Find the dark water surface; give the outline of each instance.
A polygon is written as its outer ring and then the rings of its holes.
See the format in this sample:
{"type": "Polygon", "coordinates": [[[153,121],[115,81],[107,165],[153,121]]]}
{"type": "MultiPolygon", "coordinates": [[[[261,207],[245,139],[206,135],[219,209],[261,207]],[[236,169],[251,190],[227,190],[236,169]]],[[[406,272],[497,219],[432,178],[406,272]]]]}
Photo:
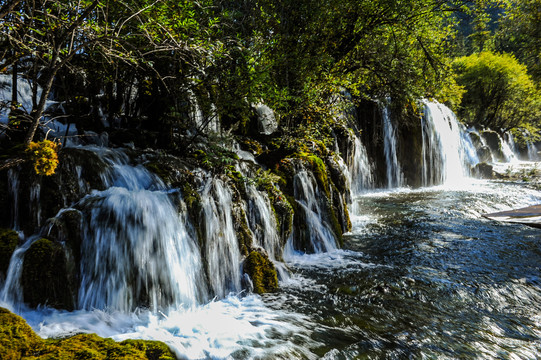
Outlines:
{"type": "Polygon", "coordinates": [[[265,302],[270,306],[305,315],[313,321],[311,338],[314,342],[306,345],[316,357],[335,359],[488,359],[541,359],[541,230],[519,225],[494,222],[480,217],[484,213],[541,203],[541,192],[519,183],[478,182],[459,189],[434,188],[365,194],[356,199],[353,232],[346,237],[344,249],[328,254],[293,256],[289,263],[296,276],[280,293],[266,297],[265,302]]]}

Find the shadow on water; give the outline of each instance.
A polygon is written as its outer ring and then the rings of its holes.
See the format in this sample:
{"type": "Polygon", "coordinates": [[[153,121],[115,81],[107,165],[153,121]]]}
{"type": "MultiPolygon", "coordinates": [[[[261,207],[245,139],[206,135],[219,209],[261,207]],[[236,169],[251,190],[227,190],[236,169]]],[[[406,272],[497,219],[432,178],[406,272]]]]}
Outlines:
{"type": "Polygon", "coordinates": [[[513,206],[520,201],[539,201],[538,193],[517,185],[511,187],[493,183],[466,190],[446,190],[442,189],[367,195],[357,199],[359,212],[370,219],[355,227],[346,240],[345,249],[326,261],[316,260],[308,267],[301,261],[290,264],[303,280],[295,286],[286,286],[281,295],[292,310],[308,314],[318,323],[313,336],[322,345],[313,351],[318,355],[334,359],[369,358],[385,359],[408,358],[505,358],[532,359],[541,357],[541,232],[537,229],[495,222],[482,218],[481,214],[494,209],[513,206]]]}

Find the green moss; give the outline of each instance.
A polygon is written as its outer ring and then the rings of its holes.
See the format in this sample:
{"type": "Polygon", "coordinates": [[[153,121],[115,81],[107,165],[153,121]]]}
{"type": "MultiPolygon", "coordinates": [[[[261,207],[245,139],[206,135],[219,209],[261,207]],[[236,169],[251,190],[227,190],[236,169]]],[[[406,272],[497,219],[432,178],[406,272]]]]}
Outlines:
{"type": "Polygon", "coordinates": [[[22,278],[24,301],[33,307],[44,304],[52,307],[71,310],[74,306],[74,295],[75,291],[70,283],[68,276],[68,266],[63,247],[59,243],[43,238],[34,242],[26,252],[24,258],[22,278]]]}
{"type": "Polygon", "coordinates": [[[253,283],[255,293],[260,294],[270,292],[276,290],[278,287],[278,282],[277,273],[273,263],[268,258],[268,257],[256,251],[252,251],[245,260],[244,265],[244,272],[249,275],[253,283]]]}
{"type": "Polygon", "coordinates": [[[0,354],[3,360],[16,360],[39,353],[39,350],[43,348],[44,344],[42,339],[38,337],[28,324],[21,317],[14,314],[3,308],[0,308],[0,354]]]}
{"type": "Polygon", "coordinates": [[[0,229],[0,274],[6,274],[9,264],[11,257],[17,246],[18,242],[18,234],[14,230],[8,229],[0,229]]]}
{"type": "Polygon", "coordinates": [[[143,340],[126,340],[119,343],[123,346],[130,347],[145,352],[146,356],[149,360],[172,360],[177,359],[165,343],[157,341],[143,340]]]}
{"type": "Polygon", "coordinates": [[[172,360],[177,359],[166,344],[157,341],[139,340],[126,340],[122,342],[116,342],[112,339],[102,338],[94,334],[81,334],[63,339],[41,339],[22,318],[0,307],[0,355],[3,360],[29,359],[68,360],[76,359],[81,360],[91,359],[124,360],[172,360]]]}
{"type": "Polygon", "coordinates": [[[316,155],[310,154],[304,152],[300,152],[293,155],[305,161],[309,164],[312,171],[320,188],[322,188],[328,198],[330,198],[329,180],[328,176],[327,167],[322,159],[316,155]]]}

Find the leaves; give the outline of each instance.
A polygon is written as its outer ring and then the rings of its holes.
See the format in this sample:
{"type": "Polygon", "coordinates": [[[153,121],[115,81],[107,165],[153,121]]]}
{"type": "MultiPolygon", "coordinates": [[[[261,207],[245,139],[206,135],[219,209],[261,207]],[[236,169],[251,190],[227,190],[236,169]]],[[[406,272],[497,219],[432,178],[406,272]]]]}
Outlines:
{"type": "Polygon", "coordinates": [[[34,163],[34,167],[36,174],[41,175],[50,176],[54,174],[59,162],[57,153],[59,149],[59,144],[48,140],[44,140],[39,142],[31,142],[26,150],[29,155],[31,160],[34,163]]]}

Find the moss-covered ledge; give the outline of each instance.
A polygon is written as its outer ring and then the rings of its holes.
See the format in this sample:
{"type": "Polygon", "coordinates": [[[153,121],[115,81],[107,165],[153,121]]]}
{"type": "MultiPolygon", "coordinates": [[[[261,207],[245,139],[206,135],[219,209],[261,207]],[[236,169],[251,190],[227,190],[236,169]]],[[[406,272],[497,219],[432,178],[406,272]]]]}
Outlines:
{"type": "Polygon", "coordinates": [[[0,308],[0,355],[3,360],[36,359],[61,360],[84,359],[139,360],[170,360],[177,359],[166,344],[158,341],[140,340],[128,340],[117,342],[111,339],[102,338],[94,334],[79,334],[68,338],[58,339],[41,339],[21,317],[4,308],[0,308]]]}

